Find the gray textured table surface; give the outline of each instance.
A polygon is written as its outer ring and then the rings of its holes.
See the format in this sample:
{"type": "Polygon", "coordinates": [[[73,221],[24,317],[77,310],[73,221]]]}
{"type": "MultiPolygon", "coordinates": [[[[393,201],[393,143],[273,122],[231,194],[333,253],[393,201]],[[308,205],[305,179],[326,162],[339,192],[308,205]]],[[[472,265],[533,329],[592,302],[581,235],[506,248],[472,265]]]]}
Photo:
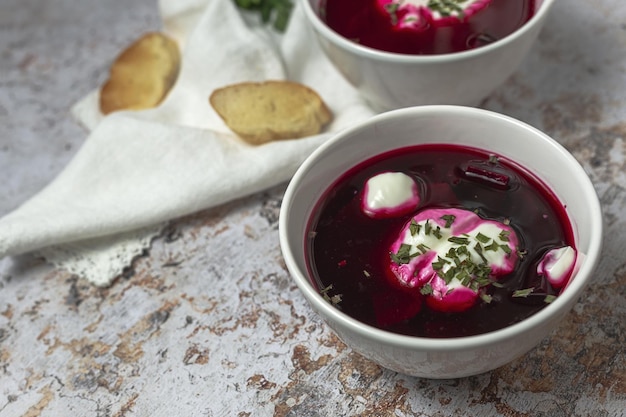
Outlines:
{"type": "MultiPolygon", "coordinates": [[[[536,47],[516,74],[483,103],[483,107],[511,115],[546,131],[569,149],[588,171],[603,203],[607,229],[605,253],[594,282],[559,329],[523,358],[492,372],[467,379],[434,381],[409,377],[383,369],[347,349],[308,307],[285,271],[278,243],[277,217],[284,186],[177,221],[110,289],[98,289],[29,255],[0,260],[0,416],[329,416],[352,415],[393,416],[626,416],[626,66],[626,5],[619,0],[560,0],[556,4],[536,47]],[[247,252],[244,259],[233,254],[247,252]]],[[[130,41],[160,24],[155,2],[111,0],[0,0],[0,216],[7,213],[50,181],[72,157],[87,135],[69,116],[69,107],[103,81],[112,58],[130,41]]]]}

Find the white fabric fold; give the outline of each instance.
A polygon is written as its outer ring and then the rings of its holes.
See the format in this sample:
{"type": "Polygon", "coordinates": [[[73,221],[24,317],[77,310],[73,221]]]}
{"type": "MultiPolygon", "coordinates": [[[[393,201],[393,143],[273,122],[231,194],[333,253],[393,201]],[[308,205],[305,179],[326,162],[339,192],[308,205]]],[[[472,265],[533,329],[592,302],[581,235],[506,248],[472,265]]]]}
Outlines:
{"type": "MultiPolygon", "coordinates": [[[[83,246],[90,249],[79,254],[82,263],[86,255],[102,258],[102,251],[117,250],[115,242],[121,239],[128,245],[129,232],[145,229],[148,234],[156,234],[163,222],[218,205],[268,188],[288,180],[307,156],[333,133],[370,116],[374,113],[330,63],[319,48],[299,6],[295,6],[287,32],[279,36],[271,27],[260,25],[256,16],[243,14],[231,0],[162,0],[160,4],[165,31],[179,41],[183,52],[182,66],[178,81],[166,99],[156,108],[139,112],[124,111],[103,117],[98,111],[97,90],[86,97],[72,109],[79,121],[92,130],[81,148],[63,171],[47,187],[0,220],[0,257],[40,250],[45,255],[64,253],[64,260],[51,260],[71,270],[72,253],[80,253],[83,246]],[[233,134],[209,105],[208,97],[215,88],[242,81],[261,81],[270,79],[287,79],[303,83],[318,92],[334,114],[334,120],[322,134],[306,138],[273,142],[260,146],[247,145],[233,134]]],[[[83,273],[91,282],[106,286],[130,261],[125,258],[117,267],[101,272],[96,265],[83,273]]],[[[133,237],[139,247],[147,245],[140,233],[133,237]]]]}

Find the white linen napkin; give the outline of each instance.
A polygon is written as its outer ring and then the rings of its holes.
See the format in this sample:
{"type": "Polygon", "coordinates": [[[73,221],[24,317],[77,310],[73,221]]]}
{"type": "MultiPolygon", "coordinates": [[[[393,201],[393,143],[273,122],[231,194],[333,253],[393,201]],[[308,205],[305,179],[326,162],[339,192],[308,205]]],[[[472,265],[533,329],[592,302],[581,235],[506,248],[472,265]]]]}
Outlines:
{"type": "Polygon", "coordinates": [[[294,8],[287,31],[278,35],[270,26],[262,25],[254,15],[242,13],[231,0],[160,0],[164,31],[179,41],[183,54],[180,76],[168,97],[156,109],[118,112],[104,117],[99,112],[97,90],[75,105],[73,113],[91,132],[81,148],[69,164],[47,187],[0,220],[0,257],[37,251],[54,264],[80,275],[97,285],[108,285],[170,220],[263,190],[289,180],[302,161],[331,134],[373,114],[355,90],[341,76],[321,52],[298,4],[294,8]],[[249,145],[238,139],[226,126],[209,104],[208,97],[215,88],[242,81],[261,81],[287,79],[303,83],[318,92],[334,114],[333,121],[324,133],[309,138],[272,142],[261,146],[249,145]]]}

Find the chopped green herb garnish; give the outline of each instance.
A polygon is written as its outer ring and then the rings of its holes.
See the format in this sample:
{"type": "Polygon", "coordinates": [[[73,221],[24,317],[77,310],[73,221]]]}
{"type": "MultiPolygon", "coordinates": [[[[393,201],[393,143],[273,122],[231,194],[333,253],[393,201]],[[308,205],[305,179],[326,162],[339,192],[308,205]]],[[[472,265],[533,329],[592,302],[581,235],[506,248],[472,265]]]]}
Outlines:
{"type": "Polygon", "coordinates": [[[419,253],[410,254],[411,245],[405,244],[404,243],[400,245],[397,253],[390,253],[390,257],[393,262],[399,265],[406,264],[410,262],[411,258],[415,257],[419,255],[419,253]]]}
{"type": "Polygon", "coordinates": [[[454,279],[460,280],[461,284],[475,291],[483,287],[489,286],[492,282],[490,279],[491,273],[491,268],[486,264],[476,264],[468,259],[462,261],[457,263],[453,266],[451,266],[443,273],[443,266],[450,263],[448,260],[438,257],[438,260],[432,264],[433,268],[442,279],[448,284],[454,279]]]}
{"type": "Polygon", "coordinates": [[[333,284],[331,284],[326,287],[320,290],[320,293],[325,294],[329,292],[333,287],[333,284]]]}
{"type": "Polygon", "coordinates": [[[396,25],[398,22],[397,12],[400,6],[400,3],[392,2],[388,3],[384,6],[386,11],[389,13],[391,20],[392,25],[396,25]]]}
{"type": "Polygon", "coordinates": [[[430,235],[432,230],[432,225],[431,225],[429,220],[426,220],[425,227],[425,235],[430,235]]]}
{"type": "Polygon", "coordinates": [[[319,291],[322,296],[325,300],[326,301],[334,305],[334,306],[338,306],[342,299],[342,295],[338,294],[330,296],[329,293],[333,288],[333,287],[332,283],[326,287],[322,289],[319,291]]]}
{"type": "MultiPolygon", "coordinates": [[[[495,241],[492,241],[490,245],[484,247],[486,248],[483,248],[487,251],[494,251],[494,252],[500,249],[500,245],[494,240],[495,241]]],[[[507,247],[508,249],[508,246],[507,247]]]]}
{"type": "Polygon", "coordinates": [[[342,300],[342,296],[341,294],[337,294],[330,297],[330,302],[334,305],[335,305],[339,304],[342,300]]]}
{"type": "Polygon", "coordinates": [[[446,271],[442,273],[442,270],[438,271],[437,271],[439,276],[444,280],[446,284],[450,284],[451,281],[456,277],[458,272],[456,268],[451,268],[446,271]]]}
{"type": "Polygon", "coordinates": [[[483,291],[480,291],[479,296],[480,294],[480,297],[484,302],[488,304],[491,303],[492,299],[492,296],[483,291]]]}
{"type": "Polygon", "coordinates": [[[468,248],[465,246],[461,246],[457,248],[456,249],[457,256],[466,256],[466,257],[470,255],[469,252],[468,248]]]}
{"type": "Polygon", "coordinates": [[[481,245],[477,242],[475,246],[473,247],[474,251],[478,254],[484,263],[488,263],[488,261],[483,254],[483,249],[481,245]]]}
{"type": "Polygon", "coordinates": [[[421,287],[420,292],[423,295],[429,295],[433,294],[433,289],[430,283],[428,283],[421,287]]]}
{"type": "Polygon", "coordinates": [[[433,229],[433,234],[437,239],[441,239],[442,237],[441,229],[438,225],[434,231],[433,229]]]}
{"type": "Polygon", "coordinates": [[[550,304],[548,303],[552,303],[557,297],[554,295],[546,295],[545,299],[544,297],[544,302],[550,304]]]}
{"type": "Polygon", "coordinates": [[[479,232],[476,236],[475,236],[477,240],[484,244],[486,244],[492,239],[487,236],[479,232]]]}
{"type": "Polygon", "coordinates": [[[418,244],[416,247],[418,251],[422,254],[425,254],[430,249],[427,245],[423,244],[418,244]]]}
{"type": "Polygon", "coordinates": [[[412,236],[419,234],[422,226],[413,219],[412,218],[409,228],[410,232],[412,236]]]}
{"type": "Polygon", "coordinates": [[[464,268],[457,276],[456,278],[460,281],[463,286],[467,287],[471,286],[472,283],[473,285],[472,278],[467,272],[464,268]]]}
{"type": "Polygon", "coordinates": [[[506,230],[502,230],[498,236],[501,241],[507,242],[509,241],[510,231],[506,230]]]}
{"type": "Polygon", "coordinates": [[[527,289],[522,289],[514,291],[512,295],[512,297],[519,297],[523,298],[527,297],[531,294],[533,293],[534,289],[532,288],[525,288],[527,289]]]}
{"type": "Polygon", "coordinates": [[[399,2],[395,2],[391,1],[393,2],[388,3],[384,6],[388,13],[396,13],[400,6],[400,4],[399,2]]]}
{"type": "Polygon", "coordinates": [[[500,245],[500,247],[505,253],[510,254],[512,252],[511,248],[507,245],[500,245]]]}
{"type": "Polygon", "coordinates": [[[442,270],[445,265],[450,263],[449,261],[439,256],[438,257],[437,261],[432,263],[432,266],[435,271],[437,271],[442,270]]]}
{"type": "Polygon", "coordinates": [[[459,5],[466,0],[429,0],[427,7],[434,11],[439,12],[443,16],[449,16],[455,13],[459,14],[461,17],[463,14],[463,8],[459,5]]]}
{"type": "Polygon", "coordinates": [[[444,215],[440,218],[445,221],[445,228],[450,228],[452,224],[453,224],[456,217],[457,216],[451,215],[444,215]]]}
{"type": "Polygon", "coordinates": [[[470,242],[468,238],[456,236],[451,236],[448,240],[449,242],[454,243],[461,245],[468,245],[470,242]]]}

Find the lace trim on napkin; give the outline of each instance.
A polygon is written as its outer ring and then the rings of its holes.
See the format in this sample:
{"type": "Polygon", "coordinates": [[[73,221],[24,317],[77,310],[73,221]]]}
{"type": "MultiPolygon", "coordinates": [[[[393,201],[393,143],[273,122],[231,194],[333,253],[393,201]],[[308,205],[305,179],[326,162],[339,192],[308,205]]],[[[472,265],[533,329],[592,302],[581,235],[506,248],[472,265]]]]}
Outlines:
{"type": "Polygon", "coordinates": [[[132,262],[134,258],[140,255],[150,246],[153,239],[161,234],[167,223],[161,224],[108,237],[91,239],[57,245],[40,250],[39,254],[56,267],[60,268],[87,280],[94,285],[101,287],[109,286],[132,262]]]}

